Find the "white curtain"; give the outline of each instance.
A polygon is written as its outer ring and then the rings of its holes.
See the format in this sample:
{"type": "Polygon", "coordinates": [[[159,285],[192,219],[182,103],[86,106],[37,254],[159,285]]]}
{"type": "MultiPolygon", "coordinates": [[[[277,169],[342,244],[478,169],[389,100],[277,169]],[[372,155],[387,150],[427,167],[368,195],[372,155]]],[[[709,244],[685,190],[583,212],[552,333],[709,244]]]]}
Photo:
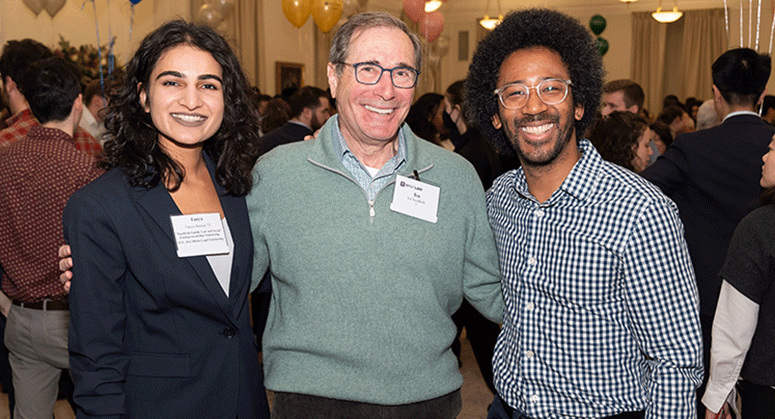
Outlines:
{"type": "Polygon", "coordinates": [[[712,97],[712,80],[711,65],[725,50],[727,43],[723,9],[711,9],[709,10],[701,10],[687,11],[684,16],[684,29],[682,43],[682,53],[680,63],[683,84],[681,92],[676,93],[682,100],[688,97],[704,98],[708,99],[712,97]]]}
{"type": "Polygon", "coordinates": [[[660,23],[653,19],[650,12],[633,13],[633,44],[631,60],[632,79],[642,87],[646,95],[644,105],[653,115],[661,112],[665,67],[666,25],[660,23]]]}
{"type": "Polygon", "coordinates": [[[727,44],[723,9],[687,10],[682,19],[672,24],[662,24],[653,19],[650,12],[633,13],[633,46],[631,60],[632,78],[643,87],[646,94],[645,106],[654,116],[661,111],[663,97],[673,93],[682,101],[689,97],[695,97],[701,100],[712,97],[711,90],[712,83],[711,72],[711,65],[724,51],[727,44]]]}

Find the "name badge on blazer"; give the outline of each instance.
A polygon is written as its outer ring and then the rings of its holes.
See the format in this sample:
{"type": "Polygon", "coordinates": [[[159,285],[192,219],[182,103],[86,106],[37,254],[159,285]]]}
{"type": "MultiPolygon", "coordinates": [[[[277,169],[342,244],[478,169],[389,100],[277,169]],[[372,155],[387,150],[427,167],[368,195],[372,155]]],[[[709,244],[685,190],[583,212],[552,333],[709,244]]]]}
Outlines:
{"type": "Polygon", "coordinates": [[[397,212],[427,221],[433,223],[437,223],[437,213],[439,201],[440,188],[408,177],[397,175],[395,183],[393,200],[390,207],[391,210],[397,212]]]}
{"type": "Polygon", "coordinates": [[[207,256],[211,255],[224,254],[229,252],[224,229],[219,213],[205,213],[203,214],[179,215],[170,216],[175,238],[178,257],[207,256]]]}

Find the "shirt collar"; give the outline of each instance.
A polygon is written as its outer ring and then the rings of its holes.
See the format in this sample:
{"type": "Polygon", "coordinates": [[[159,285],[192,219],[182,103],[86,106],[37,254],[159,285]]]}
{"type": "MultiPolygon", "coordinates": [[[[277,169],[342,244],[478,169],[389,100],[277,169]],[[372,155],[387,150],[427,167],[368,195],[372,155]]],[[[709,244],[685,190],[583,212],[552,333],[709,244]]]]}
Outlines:
{"type": "Polygon", "coordinates": [[[741,110],[743,111],[738,111],[732,112],[726,115],[722,121],[723,122],[727,120],[728,118],[736,116],[745,115],[751,115],[759,117],[759,116],[756,112],[745,110],[741,110]]]}
{"type": "Polygon", "coordinates": [[[6,125],[9,127],[21,120],[31,119],[34,118],[30,109],[27,108],[6,119],[6,125]]]}
{"type": "Polygon", "coordinates": [[[291,119],[291,120],[288,121],[288,123],[291,123],[299,125],[305,127],[311,131],[312,131],[312,129],[311,127],[307,125],[302,122],[291,119]]]}
{"type": "MultiPolygon", "coordinates": [[[[596,187],[599,177],[599,172],[603,165],[603,161],[599,154],[592,144],[587,139],[581,139],[578,143],[578,148],[582,155],[580,159],[574,166],[568,175],[557,190],[553,192],[550,198],[543,205],[552,205],[556,203],[566,195],[581,201],[585,200],[596,187]]],[[[514,186],[517,192],[525,198],[537,202],[537,200],[530,194],[524,173],[524,169],[520,167],[517,171],[514,181],[514,186]]]]}
{"type": "MultiPolygon", "coordinates": [[[[399,129],[398,134],[398,149],[395,156],[394,156],[379,170],[383,173],[383,169],[389,169],[391,173],[397,169],[402,163],[406,161],[406,140],[403,131],[399,129]]],[[[336,118],[334,121],[334,149],[341,162],[343,161],[349,153],[353,158],[357,159],[350,149],[343,137],[338,122],[339,115],[335,115],[330,118],[336,118]]],[[[363,162],[358,161],[363,167],[363,162]]]]}

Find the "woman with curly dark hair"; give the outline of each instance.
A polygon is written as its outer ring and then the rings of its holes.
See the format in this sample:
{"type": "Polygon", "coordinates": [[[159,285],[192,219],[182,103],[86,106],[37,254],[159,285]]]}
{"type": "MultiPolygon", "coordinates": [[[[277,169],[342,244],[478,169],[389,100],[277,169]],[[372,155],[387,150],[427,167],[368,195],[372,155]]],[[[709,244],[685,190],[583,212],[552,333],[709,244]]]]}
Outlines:
{"type": "Polygon", "coordinates": [[[247,297],[251,279],[253,248],[244,196],[252,187],[251,169],[256,159],[257,118],[249,97],[249,86],[236,57],[224,39],[209,27],[173,20],[148,35],[127,65],[124,83],[112,93],[106,123],[108,134],[103,165],[108,172],[70,197],[63,219],[66,240],[73,248],[73,279],[70,294],[70,369],[74,379],[78,418],[96,416],[174,418],[187,417],[268,417],[268,408],[250,323],[247,297]]]}
{"type": "Polygon", "coordinates": [[[638,115],[628,112],[616,111],[603,118],[598,120],[589,133],[589,139],[598,151],[603,159],[624,167],[636,173],[640,173],[648,166],[652,152],[650,145],[652,134],[646,120],[638,115]]]}

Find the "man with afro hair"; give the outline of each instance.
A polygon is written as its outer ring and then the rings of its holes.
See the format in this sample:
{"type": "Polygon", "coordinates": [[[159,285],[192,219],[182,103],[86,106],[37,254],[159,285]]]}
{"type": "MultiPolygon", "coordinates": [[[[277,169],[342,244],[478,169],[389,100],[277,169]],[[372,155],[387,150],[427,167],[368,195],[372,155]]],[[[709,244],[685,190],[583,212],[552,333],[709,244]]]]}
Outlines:
{"type": "Polygon", "coordinates": [[[676,206],[653,186],[628,170],[604,161],[583,134],[593,122],[599,105],[604,71],[591,34],[574,19],[552,10],[530,9],[512,13],[480,43],[474,55],[466,84],[470,118],[502,152],[515,153],[523,166],[498,178],[487,194],[489,216],[498,248],[506,306],[503,326],[494,354],[493,365],[497,395],[490,409],[488,418],[688,418],[696,416],[695,389],[702,379],[702,348],[696,284],[676,206]]]}

